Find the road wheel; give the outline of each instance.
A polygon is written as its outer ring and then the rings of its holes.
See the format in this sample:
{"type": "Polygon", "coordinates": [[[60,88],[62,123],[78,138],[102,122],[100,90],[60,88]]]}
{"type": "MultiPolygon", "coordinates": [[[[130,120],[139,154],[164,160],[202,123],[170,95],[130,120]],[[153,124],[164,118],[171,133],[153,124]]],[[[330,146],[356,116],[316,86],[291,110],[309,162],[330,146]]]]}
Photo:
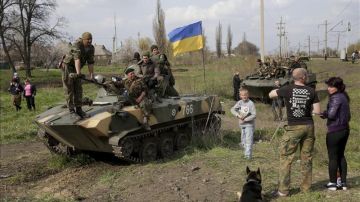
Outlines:
{"type": "Polygon", "coordinates": [[[125,157],[129,157],[132,153],[134,149],[134,144],[132,140],[128,138],[127,138],[123,140],[122,140],[119,146],[121,147],[121,154],[125,157]]]}
{"type": "Polygon", "coordinates": [[[163,136],[161,139],[160,146],[160,153],[163,158],[165,158],[169,157],[173,154],[174,150],[174,143],[173,138],[167,136],[163,136]]]}
{"type": "Polygon", "coordinates": [[[175,146],[177,150],[180,150],[185,148],[189,145],[190,139],[188,135],[184,133],[178,133],[175,138],[175,146]]]}
{"type": "Polygon", "coordinates": [[[155,140],[156,139],[151,138],[150,139],[146,139],[144,140],[140,154],[142,161],[147,162],[153,161],[156,160],[157,156],[157,144],[155,140]]]}

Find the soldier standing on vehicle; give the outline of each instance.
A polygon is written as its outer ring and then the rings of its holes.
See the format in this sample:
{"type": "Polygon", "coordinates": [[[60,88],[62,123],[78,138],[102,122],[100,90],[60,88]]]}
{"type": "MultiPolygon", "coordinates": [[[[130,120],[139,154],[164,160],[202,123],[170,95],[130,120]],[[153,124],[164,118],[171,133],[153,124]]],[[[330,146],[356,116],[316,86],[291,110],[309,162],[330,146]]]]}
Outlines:
{"type": "Polygon", "coordinates": [[[82,110],[82,96],[83,92],[82,87],[82,83],[81,79],[84,75],[81,74],[82,67],[87,63],[88,67],[90,80],[94,78],[94,52],[95,50],[92,44],[92,34],[88,32],[84,32],[80,38],[73,44],[69,52],[68,52],[63,60],[62,67],[62,76],[63,86],[65,90],[66,99],[68,108],[71,113],[75,113],[82,118],[86,118],[90,116],[82,110]]]}
{"type": "Polygon", "coordinates": [[[170,66],[171,66],[168,60],[166,55],[160,53],[157,45],[153,45],[152,44],[151,49],[152,54],[151,59],[156,66],[155,69],[156,72],[160,72],[158,74],[159,76],[157,77],[158,83],[157,87],[158,86],[157,90],[159,95],[162,97],[166,96],[164,95],[171,96],[176,96],[180,95],[178,93],[174,87],[175,83],[175,79],[172,73],[170,66]]]}
{"type": "Polygon", "coordinates": [[[148,98],[148,90],[147,86],[142,79],[136,76],[133,68],[126,68],[126,72],[127,78],[125,81],[125,88],[127,89],[129,98],[132,103],[138,105],[143,113],[143,124],[145,129],[147,130],[151,130],[151,129],[148,122],[149,122],[149,117],[151,113],[152,109],[152,100],[148,98]]]}

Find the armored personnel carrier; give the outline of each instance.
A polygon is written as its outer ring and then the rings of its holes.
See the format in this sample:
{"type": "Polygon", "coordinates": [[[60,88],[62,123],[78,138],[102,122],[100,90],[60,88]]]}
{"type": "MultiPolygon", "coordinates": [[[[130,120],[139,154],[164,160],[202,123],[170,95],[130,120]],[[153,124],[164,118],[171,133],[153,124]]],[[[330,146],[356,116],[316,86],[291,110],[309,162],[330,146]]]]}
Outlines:
{"type": "Polygon", "coordinates": [[[107,86],[99,88],[98,94],[91,106],[83,106],[83,110],[90,115],[90,118],[82,119],[69,113],[69,110],[62,104],[51,108],[37,116],[35,122],[39,126],[38,134],[50,151],[59,154],[71,154],[75,152],[90,151],[112,153],[118,158],[133,162],[146,162],[173,155],[173,151],[182,149],[188,145],[194,135],[213,135],[217,133],[221,126],[221,120],[218,114],[223,113],[219,97],[210,95],[197,96],[193,95],[187,95],[176,97],[162,98],[160,102],[153,103],[153,111],[148,122],[152,130],[146,130],[142,125],[143,118],[141,110],[135,105],[128,104],[123,92],[107,86]]]}
{"type": "MultiPolygon", "coordinates": [[[[285,66],[278,67],[280,73],[274,76],[262,76],[258,74],[253,74],[245,77],[241,84],[242,87],[246,87],[249,90],[250,94],[250,98],[255,99],[253,100],[258,100],[264,103],[270,103],[271,99],[267,96],[273,88],[274,89],[275,85],[274,84],[276,80],[278,80],[280,84],[280,86],[288,85],[293,82],[293,80],[291,74],[291,69],[285,66]]],[[[316,74],[309,71],[308,78],[306,85],[315,88],[317,82],[316,78],[316,74]]]]}

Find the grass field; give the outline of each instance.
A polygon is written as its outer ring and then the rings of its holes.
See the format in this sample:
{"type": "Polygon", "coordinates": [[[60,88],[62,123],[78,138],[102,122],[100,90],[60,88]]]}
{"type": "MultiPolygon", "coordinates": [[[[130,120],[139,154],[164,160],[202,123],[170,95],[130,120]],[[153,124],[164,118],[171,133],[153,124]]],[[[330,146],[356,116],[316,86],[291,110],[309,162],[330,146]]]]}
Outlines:
{"type": "MultiPolygon", "coordinates": [[[[143,165],[128,165],[95,161],[85,156],[81,156],[74,159],[50,155],[42,150],[33,154],[23,155],[16,157],[17,163],[13,163],[11,157],[2,159],[1,163],[7,167],[17,166],[23,168],[18,171],[14,169],[12,176],[6,179],[0,180],[0,185],[14,187],[14,194],[7,194],[5,199],[52,201],[75,201],[82,197],[95,201],[145,201],[189,201],[236,201],[235,192],[240,191],[244,182],[245,168],[247,164],[253,169],[260,167],[263,175],[263,189],[267,200],[282,201],[357,201],[360,197],[360,122],[360,64],[342,63],[334,58],[327,61],[319,60],[310,61],[309,68],[316,73],[319,83],[317,87],[323,110],[326,106],[327,100],[326,88],[322,81],[331,76],[341,76],[345,81],[351,100],[352,119],[350,123],[351,133],[347,146],[346,152],[349,174],[348,182],[350,189],[346,192],[329,192],[322,186],[328,182],[327,169],[327,152],[325,144],[325,136],[326,132],[325,121],[316,116],[316,141],[315,145],[313,190],[309,193],[299,193],[300,167],[298,161],[294,162],[292,170],[292,197],[281,199],[273,199],[269,193],[276,188],[277,180],[278,154],[278,138],[271,142],[268,141],[272,136],[278,124],[273,122],[270,106],[256,102],[257,113],[255,137],[262,140],[254,145],[254,159],[250,161],[242,159],[242,150],[238,149],[239,132],[236,122],[230,114],[229,109],[235,103],[231,100],[232,92],[232,76],[235,71],[239,71],[241,75],[246,75],[252,71],[251,67],[255,66],[255,58],[233,58],[218,60],[211,64],[206,64],[206,82],[204,82],[203,69],[201,65],[189,67],[173,67],[176,80],[176,87],[182,94],[199,93],[217,94],[221,96],[226,113],[223,117],[221,136],[220,141],[200,147],[191,146],[184,151],[171,158],[143,165]],[[200,167],[199,171],[192,171],[193,167],[200,167]]],[[[5,91],[0,91],[0,99],[1,147],[6,148],[12,145],[26,145],[30,141],[36,142],[36,128],[32,121],[38,113],[45,111],[48,107],[64,101],[62,87],[56,87],[60,82],[60,70],[52,70],[48,72],[41,70],[34,70],[32,81],[41,85],[36,96],[37,112],[28,112],[23,101],[23,109],[17,113],[10,102],[10,95],[5,91]]],[[[123,69],[116,67],[97,67],[96,72],[108,75],[113,72],[120,73],[123,69]]],[[[98,88],[90,84],[83,85],[85,96],[94,98],[98,88]]],[[[7,88],[10,72],[1,70],[0,75],[1,90],[7,88]]],[[[0,193],[7,193],[0,189],[0,193]]],[[[20,72],[22,79],[24,74],[20,72]]]]}

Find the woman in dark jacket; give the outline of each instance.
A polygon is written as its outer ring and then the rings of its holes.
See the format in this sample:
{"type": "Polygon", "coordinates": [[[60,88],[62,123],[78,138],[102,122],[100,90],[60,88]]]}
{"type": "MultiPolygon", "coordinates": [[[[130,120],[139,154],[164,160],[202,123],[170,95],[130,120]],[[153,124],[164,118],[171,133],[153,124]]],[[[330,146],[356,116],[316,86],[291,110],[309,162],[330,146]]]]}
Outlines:
{"type": "Polygon", "coordinates": [[[329,175],[330,181],[327,185],[328,190],[334,190],[341,189],[346,190],[347,188],[346,182],[347,168],[347,163],[344,154],[345,149],[349,134],[349,130],[350,112],[349,104],[350,100],[348,95],[345,90],[345,85],[340,77],[331,77],[325,82],[328,86],[329,100],[327,108],[321,115],[322,118],[327,119],[327,130],[326,143],[328,151],[329,163],[328,167],[329,169],[329,175]],[[337,184],[337,173],[338,169],[341,177],[341,184],[337,184]]]}

